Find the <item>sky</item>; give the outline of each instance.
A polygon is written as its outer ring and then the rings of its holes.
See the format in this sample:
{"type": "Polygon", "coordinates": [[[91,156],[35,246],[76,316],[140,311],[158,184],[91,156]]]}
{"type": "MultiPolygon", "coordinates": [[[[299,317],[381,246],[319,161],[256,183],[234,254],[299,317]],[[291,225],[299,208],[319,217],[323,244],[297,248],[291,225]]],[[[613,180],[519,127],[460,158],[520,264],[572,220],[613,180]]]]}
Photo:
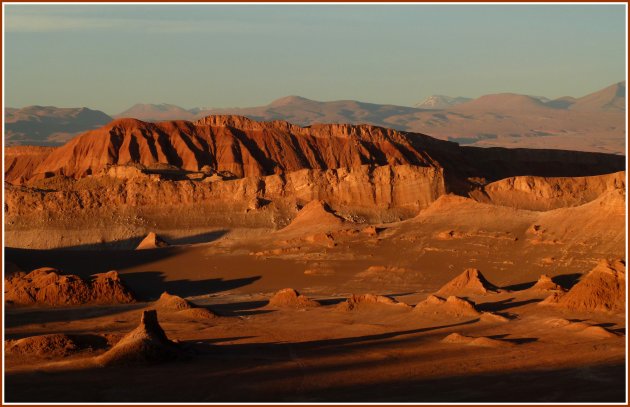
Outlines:
{"type": "Polygon", "coordinates": [[[550,97],[581,96],[626,79],[625,4],[507,5],[323,5],[155,5],[32,5],[3,3],[5,106],[20,107],[36,104],[63,107],[85,106],[115,115],[136,103],[168,103],[186,107],[244,107],[264,105],[283,96],[294,95],[324,101],[348,99],[411,106],[434,94],[475,97],[491,93],[510,92],[550,97]]]}

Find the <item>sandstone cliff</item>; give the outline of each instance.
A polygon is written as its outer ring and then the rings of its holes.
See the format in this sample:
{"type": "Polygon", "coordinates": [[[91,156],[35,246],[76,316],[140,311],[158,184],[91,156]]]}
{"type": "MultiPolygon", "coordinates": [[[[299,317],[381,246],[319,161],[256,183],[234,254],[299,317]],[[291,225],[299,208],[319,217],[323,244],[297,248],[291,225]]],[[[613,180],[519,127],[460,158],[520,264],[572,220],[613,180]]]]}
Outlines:
{"type": "Polygon", "coordinates": [[[578,206],[594,200],[606,192],[625,189],[625,172],[615,172],[617,173],[587,177],[539,177],[529,176],[511,177],[485,185],[483,189],[472,191],[470,195],[479,201],[522,209],[544,211],[563,207],[578,206]]]}
{"type": "Polygon", "coordinates": [[[556,176],[579,176],[600,174],[624,170],[624,160],[621,156],[553,150],[539,150],[461,147],[455,143],[438,140],[422,134],[403,132],[369,125],[319,124],[303,128],[286,122],[256,122],[240,116],[210,116],[195,122],[178,121],[155,123],[148,123],[133,119],[118,119],[99,129],[87,132],[73,139],[63,146],[44,153],[17,156],[8,151],[6,161],[13,157],[5,172],[6,180],[15,184],[52,175],[61,175],[77,179],[100,172],[112,165],[137,164],[151,168],[165,165],[187,171],[198,171],[205,167],[236,178],[281,174],[306,169],[323,170],[363,166],[405,165],[444,168],[452,188],[465,188],[465,178],[483,178],[491,181],[519,175],[556,176]]]}

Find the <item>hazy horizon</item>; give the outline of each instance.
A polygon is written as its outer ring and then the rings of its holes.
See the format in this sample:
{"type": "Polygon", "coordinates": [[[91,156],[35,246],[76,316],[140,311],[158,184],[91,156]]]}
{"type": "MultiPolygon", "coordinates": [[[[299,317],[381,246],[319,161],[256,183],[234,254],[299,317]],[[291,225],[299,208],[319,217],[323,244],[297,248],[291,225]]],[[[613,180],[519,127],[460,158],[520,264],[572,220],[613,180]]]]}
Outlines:
{"type": "Polygon", "coordinates": [[[411,106],[434,94],[471,97],[504,92],[550,97],[583,96],[626,79],[625,5],[254,5],[10,5],[5,5],[5,106],[18,107],[32,105],[85,106],[115,115],[137,103],[166,103],[184,107],[245,107],[265,105],[283,96],[296,95],[319,101],[344,100],[411,106]]]}

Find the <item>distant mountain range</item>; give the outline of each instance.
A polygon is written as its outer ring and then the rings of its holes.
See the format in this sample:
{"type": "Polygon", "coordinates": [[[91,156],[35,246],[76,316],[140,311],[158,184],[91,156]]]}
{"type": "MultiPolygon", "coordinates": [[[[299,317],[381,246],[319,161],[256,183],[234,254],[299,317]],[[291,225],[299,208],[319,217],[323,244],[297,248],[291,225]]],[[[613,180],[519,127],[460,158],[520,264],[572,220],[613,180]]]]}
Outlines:
{"type": "Polygon", "coordinates": [[[421,102],[413,106],[422,109],[442,109],[450,107],[471,101],[473,98],[461,97],[453,97],[442,95],[433,95],[421,102]]]}
{"type": "MultiPolygon", "coordinates": [[[[418,132],[467,145],[539,148],[551,148],[620,153],[625,152],[625,82],[620,82],[581,98],[565,97],[551,100],[544,97],[508,93],[485,95],[475,99],[434,95],[413,107],[367,103],[351,100],[320,102],[297,96],[288,96],[259,107],[210,109],[200,108],[188,109],[168,104],[137,104],[113,117],[117,118],[128,117],[150,122],[172,120],[193,120],[213,114],[241,115],[258,121],[283,120],[302,126],[321,123],[371,124],[406,131],[418,132]]],[[[9,144],[57,145],[71,137],[69,131],[61,133],[54,123],[72,123],[77,132],[97,127],[112,119],[98,111],[85,110],[91,112],[93,120],[74,120],[71,111],[84,109],[63,109],[31,107],[22,109],[7,109],[7,117],[19,117],[20,120],[7,121],[7,133],[4,140],[9,144]],[[50,124],[50,132],[41,123],[50,124]]]]}
{"type": "Polygon", "coordinates": [[[98,128],[112,121],[112,117],[100,111],[86,108],[59,108],[51,106],[31,106],[20,109],[10,108],[5,109],[5,130],[4,139],[6,145],[28,145],[51,146],[63,144],[70,139],[88,130],[98,128]]]}

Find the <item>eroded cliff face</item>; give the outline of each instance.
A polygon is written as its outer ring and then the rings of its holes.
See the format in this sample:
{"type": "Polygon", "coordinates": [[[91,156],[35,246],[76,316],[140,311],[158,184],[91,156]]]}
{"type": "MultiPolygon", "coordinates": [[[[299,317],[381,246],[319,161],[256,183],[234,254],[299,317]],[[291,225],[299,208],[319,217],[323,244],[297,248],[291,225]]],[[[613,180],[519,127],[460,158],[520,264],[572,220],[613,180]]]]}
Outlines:
{"type": "Polygon", "coordinates": [[[9,218],[43,211],[68,213],[73,211],[106,208],[139,207],[156,208],[194,206],[205,202],[246,203],[256,199],[268,201],[285,201],[300,205],[318,199],[337,207],[353,208],[366,211],[382,209],[401,208],[417,211],[427,206],[445,192],[444,178],[441,169],[430,167],[418,167],[407,165],[374,167],[365,165],[360,167],[323,170],[301,170],[283,174],[204,183],[187,180],[183,181],[153,180],[147,175],[126,179],[112,179],[109,175],[95,176],[80,182],[71,181],[58,190],[16,186],[6,186],[5,215],[9,218]]]}
{"type": "Polygon", "coordinates": [[[59,148],[8,148],[5,157],[5,207],[7,236],[18,236],[20,231],[82,228],[107,229],[114,218],[121,228],[127,228],[130,219],[144,219],[141,226],[169,224],[173,227],[237,226],[278,228],[288,224],[300,206],[314,200],[323,200],[347,219],[363,219],[373,222],[389,222],[412,217],[446,193],[455,193],[493,204],[540,211],[584,204],[612,190],[625,188],[624,173],[597,176],[625,169],[624,157],[602,154],[547,150],[470,149],[423,135],[364,125],[316,125],[304,128],[284,122],[256,122],[239,116],[210,116],[195,122],[146,123],[131,119],[116,120],[100,129],[85,133],[59,148]]]}
{"type": "Polygon", "coordinates": [[[4,160],[5,166],[4,173],[5,181],[15,184],[23,184],[33,177],[34,173],[40,164],[54,151],[54,147],[26,146],[15,146],[5,148],[4,160]]]}
{"type": "Polygon", "coordinates": [[[73,139],[63,146],[35,154],[12,154],[8,148],[5,175],[7,182],[21,184],[53,175],[61,175],[77,179],[103,171],[108,166],[134,163],[149,167],[165,165],[188,171],[197,171],[205,167],[238,178],[282,174],[305,169],[321,170],[358,167],[363,165],[384,166],[406,165],[445,168],[448,185],[455,189],[465,189],[466,178],[482,178],[492,181],[511,176],[529,175],[540,176],[582,176],[608,173],[623,170],[626,162],[622,156],[554,150],[538,150],[493,148],[489,149],[462,147],[455,143],[438,140],[422,134],[402,132],[369,125],[319,124],[304,128],[280,121],[258,122],[239,116],[210,116],[195,122],[180,121],[148,123],[133,119],[118,119],[99,129],[87,132],[73,139]]]}
{"type": "Polygon", "coordinates": [[[625,171],[609,174],[586,177],[539,177],[529,176],[511,177],[485,185],[482,189],[472,191],[470,195],[476,200],[503,206],[539,211],[545,211],[565,207],[578,206],[593,201],[607,192],[617,190],[625,190],[625,171]]]}
{"type": "MultiPolygon", "coordinates": [[[[207,165],[218,172],[227,172],[238,178],[286,173],[303,169],[319,169],[352,168],[364,165],[391,165],[408,164],[422,166],[434,165],[427,153],[414,147],[403,133],[371,126],[322,125],[311,128],[302,128],[283,122],[257,123],[247,119],[228,116],[218,116],[193,123],[181,121],[175,122],[147,123],[132,119],[118,119],[103,128],[85,133],[50,153],[31,172],[33,176],[48,173],[70,177],[77,179],[103,170],[106,166],[136,163],[149,167],[159,164],[165,164],[189,171],[196,171],[207,165]]],[[[30,175],[14,173],[9,181],[22,177],[28,179],[30,175]]]]}

